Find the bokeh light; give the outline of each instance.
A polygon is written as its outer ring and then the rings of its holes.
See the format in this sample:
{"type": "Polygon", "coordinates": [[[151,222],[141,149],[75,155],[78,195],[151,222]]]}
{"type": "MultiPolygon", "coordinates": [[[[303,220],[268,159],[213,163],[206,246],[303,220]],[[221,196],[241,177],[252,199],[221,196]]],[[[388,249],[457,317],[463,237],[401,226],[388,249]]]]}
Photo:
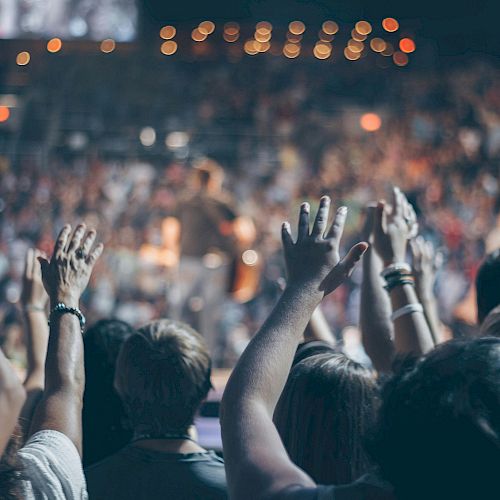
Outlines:
{"type": "Polygon", "coordinates": [[[10,109],[6,106],[0,106],[0,122],[5,122],[9,119],[10,115],[10,109]]]}
{"type": "Polygon", "coordinates": [[[366,21],[360,21],[356,23],[355,28],[358,33],[362,35],[367,35],[371,33],[372,31],[372,27],[370,23],[366,21]]]}
{"type": "Polygon", "coordinates": [[[168,25],[163,27],[162,27],[160,31],[160,36],[162,39],[169,40],[175,37],[176,33],[176,28],[173,26],[168,25]]]}
{"type": "Polygon", "coordinates": [[[289,31],[294,35],[302,35],[305,31],[306,27],[302,21],[292,21],[289,25],[289,31]]]}
{"type": "Polygon", "coordinates": [[[384,56],[392,56],[394,52],[394,50],[393,46],[390,42],[386,42],[386,46],[384,50],[380,53],[384,56]]]}
{"type": "Polygon", "coordinates": [[[325,42],[329,42],[333,41],[334,37],[334,35],[328,34],[326,33],[322,30],[321,29],[318,33],[318,37],[321,41],[325,42]]]}
{"type": "Polygon", "coordinates": [[[259,53],[260,46],[260,42],[259,42],[255,40],[247,40],[244,45],[244,51],[249,55],[255,55],[259,53]]]}
{"type": "Polygon", "coordinates": [[[116,42],[112,39],[106,39],[101,42],[100,46],[100,50],[104,53],[110,53],[114,51],[116,47],[116,42]]]}
{"type": "Polygon", "coordinates": [[[327,20],[329,21],[325,21],[322,25],[322,31],[328,35],[334,35],[339,31],[339,27],[337,23],[335,21],[327,20]]]}
{"type": "Polygon", "coordinates": [[[367,37],[366,35],[360,34],[356,29],[352,29],[354,30],[351,30],[351,38],[357,41],[365,41],[367,37]]]}
{"type": "Polygon", "coordinates": [[[399,45],[400,48],[402,52],[406,53],[410,53],[414,52],[416,48],[415,43],[412,39],[408,38],[404,38],[400,40],[399,45]]]}
{"type": "Polygon", "coordinates": [[[230,36],[234,36],[238,34],[239,34],[240,28],[239,24],[235,22],[229,22],[224,25],[224,33],[230,36]]]}
{"type": "Polygon", "coordinates": [[[376,37],[370,41],[370,46],[373,51],[379,53],[383,52],[386,48],[386,43],[383,39],[376,37]]]}
{"type": "Polygon", "coordinates": [[[242,260],[245,265],[250,266],[254,266],[258,263],[259,257],[258,259],[258,254],[255,250],[251,249],[248,249],[243,252],[242,256],[242,260]]]}
{"type": "Polygon", "coordinates": [[[351,39],[351,40],[348,41],[348,48],[353,52],[357,53],[361,52],[364,48],[364,44],[362,42],[351,39]]]}
{"type": "Polygon", "coordinates": [[[409,61],[408,56],[404,53],[399,51],[395,51],[393,55],[393,60],[396,65],[402,67],[407,65],[409,61]]]}
{"type": "Polygon", "coordinates": [[[16,61],[17,65],[22,66],[29,64],[31,58],[30,53],[26,51],[21,51],[23,52],[18,53],[16,59],[16,61]]]}
{"type": "Polygon", "coordinates": [[[316,58],[321,59],[325,59],[329,58],[332,52],[332,48],[330,44],[323,42],[317,42],[313,50],[313,53],[316,58]]]}
{"type": "Polygon", "coordinates": [[[283,54],[288,58],[295,58],[299,56],[301,50],[301,46],[299,44],[287,43],[284,46],[283,50],[283,54]]]}
{"type": "Polygon", "coordinates": [[[362,129],[369,132],[373,132],[379,130],[382,124],[382,121],[379,115],[375,113],[364,113],[360,118],[360,125],[362,129]]]}
{"type": "Polygon", "coordinates": [[[195,28],[192,32],[191,34],[191,38],[196,42],[201,42],[207,39],[207,34],[202,32],[201,32],[199,28],[195,28]]]}
{"type": "Polygon", "coordinates": [[[270,23],[266,21],[262,21],[256,24],[256,32],[263,35],[271,33],[273,28],[272,27],[271,23],[270,23]]]}
{"type": "Polygon", "coordinates": [[[260,42],[264,43],[265,42],[269,42],[269,39],[270,41],[272,35],[271,32],[264,33],[260,32],[257,31],[255,34],[255,39],[260,42]]]}
{"type": "Polygon", "coordinates": [[[394,32],[398,30],[399,28],[399,24],[397,20],[393,18],[390,17],[388,18],[383,19],[382,24],[383,28],[388,32],[394,32]]]}
{"type": "Polygon", "coordinates": [[[174,54],[177,50],[178,46],[176,42],[172,40],[169,40],[164,42],[161,46],[161,52],[165,55],[170,55],[174,54]]]}
{"type": "Polygon", "coordinates": [[[56,53],[60,51],[62,47],[62,42],[60,38],[53,38],[47,42],[47,48],[48,52],[52,53],[56,53]]]}
{"type": "Polygon", "coordinates": [[[361,55],[360,52],[353,52],[348,46],[344,48],[344,55],[346,58],[347,59],[353,61],[360,59],[361,55]]]}
{"type": "Polygon", "coordinates": [[[199,24],[198,29],[199,31],[205,35],[209,35],[212,34],[215,30],[215,24],[211,21],[204,21],[199,24]]]}
{"type": "Polygon", "coordinates": [[[139,138],[142,145],[146,147],[150,147],[154,145],[156,140],[156,132],[154,128],[149,126],[145,127],[141,130],[139,138]]]}

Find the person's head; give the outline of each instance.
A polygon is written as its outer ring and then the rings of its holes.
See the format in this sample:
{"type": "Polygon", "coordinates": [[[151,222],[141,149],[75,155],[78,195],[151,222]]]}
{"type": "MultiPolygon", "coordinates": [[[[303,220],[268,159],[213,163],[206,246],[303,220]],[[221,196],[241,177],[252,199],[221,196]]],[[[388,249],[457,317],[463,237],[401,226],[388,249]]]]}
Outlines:
{"type": "Polygon", "coordinates": [[[209,159],[203,159],[196,164],[194,168],[194,182],[196,189],[212,193],[216,193],[221,191],[224,180],[224,172],[221,166],[213,160],[209,159]]]}
{"type": "Polygon", "coordinates": [[[481,338],[472,340],[457,340],[440,345],[412,366],[407,367],[387,383],[382,393],[382,402],[377,429],[370,449],[381,470],[383,477],[393,484],[398,500],[454,498],[495,498],[494,492],[498,493],[498,469],[500,462],[500,338],[481,338]]]}
{"type": "Polygon", "coordinates": [[[18,455],[18,451],[21,446],[22,440],[22,432],[19,424],[15,429],[3,454],[0,458],[0,498],[3,500],[20,500],[25,498],[23,484],[20,480],[23,476],[23,467],[18,455]]]}
{"type": "Polygon", "coordinates": [[[116,369],[115,386],[125,407],[132,426],[136,434],[146,434],[159,437],[166,434],[185,434],[193,422],[195,414],[211,387],[211,360],[204,342],[200,335],[186,324],[168,319],[163,319],[152,322],[141,328],[125,342],[120,353],[116,369]]]}
{"type": "Polygon", "coordinates": [[[364,436],[374,423],[378,399],[378,388],[371,372],[359,364],[349,359],[343,354],[331,352],[323,352],[301,360],[292,369],[274,414],[274,420],[291,460],[309,474],[316,482],[324,484],[343,484],[353,481],[369,468],[370,463],[363,447],[364,436]]]}
{"type": "Polygon", "coordinates": [[[89,328],[84,335],[84,358],[86,378],[82,419],[83,426],[84,454],[84,465],[90,465],[110,455],[121,448],[129,441],[131,433],[126,427],[123,407],[114,388],[114,376],[116,363],[121,346],[135,331],[129,324],[119,320],[109,319],[99,321],[89,328]]]}
{"type": "Polygon", "coordinates": [[[476,280],[478,319],[478,323],[481,324],[492,309],[500,304],[500,288],[498,285],[500,282],[500,249],[497,249],[486,257],[479,269],[477,275],[476,280]]]}
{"type": "Polygon", "coordinates": [[[491,310],[482,323],[480,329],[480,337],[496,337],[500,338],[500,305],[491,310]]]}

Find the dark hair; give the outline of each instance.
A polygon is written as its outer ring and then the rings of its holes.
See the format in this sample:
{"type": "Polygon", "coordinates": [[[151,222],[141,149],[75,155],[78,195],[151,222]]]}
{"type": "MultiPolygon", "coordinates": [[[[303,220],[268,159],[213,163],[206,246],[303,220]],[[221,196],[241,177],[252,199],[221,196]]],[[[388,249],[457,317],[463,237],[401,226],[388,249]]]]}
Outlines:
{"type": "Polygon", "coordinates": [[[354,480],[370,468],[370,461],[363,447],[363,438],[374,423],[377,407],[378,388],[372,373],[361,365],[347,358],[344,354],[328,352],[313,355],[297,363],[292,369],[274,414],[274,420],[291,460],[309,474],[316,482],[324,484],[345,484],[354,480]]]}
{"type": "Polygon", "coordinates": [[[496,498],[498,494],[498,469],[500,462],[500,338],[481,338],[472,340],[457,340],[440,345],[411,367],[394,376],[386,385],[382,394],[382,402],[377,430],[371,445],[373,455],[380,467],[383,477],[392,483],[399,500],[451,498],[455,499],[496,498]]]}
{"type": "Polygon", "coordinates": [[[478,316],[478,323],[481,324],[492,309],[500,304],[500,249],[497,249],[486,257],[479,269],[477,274],[476,281],[478,316]]]}
{"type": "Polygon", "coordinates": [[[199,334],[186,324],[168,319],[162,319],[151,323],[139,329],[136,334],[129,338],[123,346],[118,359],[115,381],[116,388],[124,404],[134,431],[159,436],[166,433],[184,434],[192,423],[197,410],[210,389],[211,361],[203,340],[199,334]]]}
{"type": "Polygon", "coordinates": [[[480,329],[480,336],[484,337],[488,336],[500,338],[500,305],[491,310],[482,323],[480,329]]]}
{"type": "Polygon", "coordinates": [[[128,443],[131,437],[131,430],[126,427],[126,416],[121,401],[114,388],[114,377],[116,362],[121,345],[136,331],[128,324],[118,319],[100,320],[86,331],[84,337],[84,352],[86,379],[83,406],[82,420],[83,430],[83,464],[87,466],[99,461],[116,452],[128,443]]]}
{"type": "Polygon", "coordinates": [[[20,500],[25,498],[23,485],[21,480],[23,477],[23,472],[22,465],[17,453],[21,445],[22,433],[19,423],[15,429],[0,460],[0,498],[3,500],[20,500]]]}

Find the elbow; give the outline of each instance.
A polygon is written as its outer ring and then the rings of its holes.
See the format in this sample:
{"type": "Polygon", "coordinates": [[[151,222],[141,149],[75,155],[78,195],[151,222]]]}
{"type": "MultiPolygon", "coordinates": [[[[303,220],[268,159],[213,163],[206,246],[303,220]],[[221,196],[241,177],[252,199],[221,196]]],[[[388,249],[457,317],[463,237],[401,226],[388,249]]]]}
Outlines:
{"type": "Polygon", "coordinates": [[[21,382],[15,375],[4,379],[3,384],[3,399],[5,402],[5,406],[14,409],[18,412],[22,408],[26,400],[26,391],[21,382]]]}

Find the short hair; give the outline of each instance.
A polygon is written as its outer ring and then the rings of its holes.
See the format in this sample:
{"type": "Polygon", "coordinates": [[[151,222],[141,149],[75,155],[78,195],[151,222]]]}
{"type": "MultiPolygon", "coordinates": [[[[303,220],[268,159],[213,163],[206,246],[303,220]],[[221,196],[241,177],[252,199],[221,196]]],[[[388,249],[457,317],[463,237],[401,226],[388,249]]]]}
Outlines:
{"type": "Polygon", "coordinates": [[[371,462],[363,446],[365,434],[369,432],[374,424],[378,405],[378,386],[371,371],[340,353],[324,352],[320,354],[314,354],[298,362],[292,369],[274,414],[274,420],[285,447],[292,461],[308,473],[319,484],[345,484],[355,480],[370,468],[371,462]]]}
{"type": "Polygon", "coordinates": [[[487,256],[479,268],[476,278],[477,301],[478,315],[478,323],[481,324],[492,309],[500,304],[500,249],[497,249],[487,256]]]}
{"type": "Polygon", "coordinates": [[[496,337],[500,338],[500,306],[497,306],[488,314],[482,323],[480,329],[480,336],[485,337],[496,337]]]}
{"type": "Polygon", "coordinates": [[[382,402],[377,429],[371,444],[371,449],[384,478],[393,484],[397,500],[432,499],[450,498],[457,499],[482,498],[493,498],[498,491],[498,465],[500,461],[500,338],[480,338],[471,340],[457,340],[442,344],[414,364],[393,377],[386,385],[382,392],[382,402]]]}
{"type": "Polygon", "coordinates": [[[202,337],[187,324],[169,319],[161,319],[150,323],[140,329],[124,343],[118,359],[115,378],[115,386],[123,402],[134,432],[158,436],[168,433],[185,433],[193,422],[195,414],[210,389],[211,360],[202,337]]]}

